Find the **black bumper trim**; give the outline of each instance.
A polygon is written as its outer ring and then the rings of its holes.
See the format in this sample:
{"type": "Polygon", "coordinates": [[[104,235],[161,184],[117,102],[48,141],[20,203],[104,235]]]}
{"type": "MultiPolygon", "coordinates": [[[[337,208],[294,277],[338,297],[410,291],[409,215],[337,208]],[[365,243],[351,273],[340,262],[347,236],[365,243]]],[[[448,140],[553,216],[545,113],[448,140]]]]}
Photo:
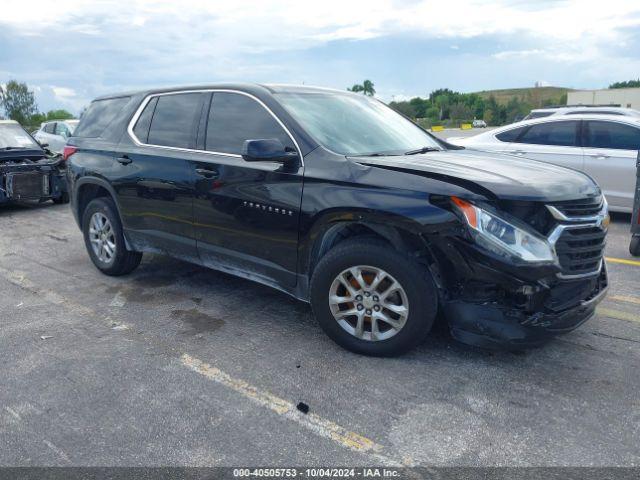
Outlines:
{"type": "Polygon", "coordinates": [[[594,316],[596,307],[606,295],[608,287],[604,286],[598,293],[588,300],[582,301],[577,305],[561,312],[541,312],[530,314],[497,304],[477,304],[461,301],[452,301],[445,304],[444,309],[445,315],[449,323],[451,333],[454,338],[464,343],[487,348],[506,348],[531,347],[541,345],[555,336],[575,329],[594,316]]]}

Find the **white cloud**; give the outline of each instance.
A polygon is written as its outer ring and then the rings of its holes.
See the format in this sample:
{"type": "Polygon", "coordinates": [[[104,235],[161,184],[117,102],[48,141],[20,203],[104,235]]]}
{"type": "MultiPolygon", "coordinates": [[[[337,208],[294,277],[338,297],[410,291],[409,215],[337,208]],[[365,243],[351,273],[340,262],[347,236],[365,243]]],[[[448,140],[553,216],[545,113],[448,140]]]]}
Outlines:
{"type": "Polygon", "coordinates": [[[75,97],[77,95],[74,89],[73,89],[66,87],[61,87],[51,86],[51,90],[52,89],[55,96],[61,99],[67,99],[75,97]]]}
{"type": "MultiPolygon", "coordinates": [[[[49,99],[75,107],[98,94],[141,87],[205,81],[258,80],[321,83],[342,87],[368,77],[377,82],[380,95],[386,98],[438,86],[450,86],[464,77],[477,84],[495,77],[506,78],[535,64],[535,68],[573,69],[589,81],[601,82],[614,73],[622,79],[639,68],[638,54],[629,53],[637,43],[632,37],[640,28],[640,3],[636,0],[578,0],[531,2],[520,0],[476,0],[444,2],[429,0],[234,0],[186,0],[166,2],[147,0],[69,0],[20,2],[11,0],[1,8],[0,34],[12,39],[14,61],[3,61],[0,81],[17,78],[48,89],[49,99]],[[386,52],[377,66],[346,57],[334,61],[326,51],[320,61],[300,53],[338,41],[361,41],[383,37],[422,39],[423,45],[408,62],[409,52],[386,52]],[[436,55],[440,63],[455,57],[446,70],[447,78],[434,80],[436,65],[427,63],[436,55]],[[414,76],[413,86],[406,82],[413,64],[422,63],[425,67],[414,76]],[[409,68],[393,70],[398,57],[403,57],[409,68]],[[492,39],[489,51],[473,47],[486,39],[492,39]],[[468,75],[471,62],[476,61],[476,74],[468,75]]],[[[555,76],[547,70],[533,73],[528,83],[542,77],[559,84],[555,76]]]]}
{"type": "MultiPolygon", "coordinates": [[[[160,18],[168,32],[176,32],[176,26],[192,25],[194,29],[205,29],[216,38],[219,31],[229,38],[228,44],[267,48],[295,47],[292,41],[306,45],[340,39],[366,39],[383,35],[410,31],[433,37],[465,37],[522,32],[546,39],[574,40],[584,37],[613,40],[618,37],[617,31],[624,27],[640,26],[640,5],[636,0],[584,1],[571,0],[557,3],[540,2],[468,0],[464,2],[446,2],[422,1],[405,4],[388,0],[325,0],[321,2],[304,0],[242,0],[230,1],[184,0],[177,2],[158,2],[150,0],[117,1],[109,0],[98,2],[79,0],[34,0],[26,9],[23,2],[11,2],[3,8],[1,21],[25,31],[36,32],[44,28],[71,30],[93,35],[102,33],[105,24],[112,23],[141,28],[160,18]]],[[[193,34],[193,30],[182,30],[182,36],[193,34]]]]}

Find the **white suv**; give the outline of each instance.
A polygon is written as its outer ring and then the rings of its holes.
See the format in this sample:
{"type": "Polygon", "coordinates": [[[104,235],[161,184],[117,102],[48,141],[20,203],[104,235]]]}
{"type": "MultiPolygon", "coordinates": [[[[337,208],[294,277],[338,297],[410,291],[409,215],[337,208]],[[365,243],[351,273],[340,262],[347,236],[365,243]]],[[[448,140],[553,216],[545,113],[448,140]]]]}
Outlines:
{"type": "Polygon", "coordinates": [[[591,114],[614,115],[640,117],[640,111],[629,108],[625,108],[613,106],[577,106],[555,107],[550,107],[531,110],[529,114],[522,119],[527,120],[544,117],[558,115],[591,114]]]}

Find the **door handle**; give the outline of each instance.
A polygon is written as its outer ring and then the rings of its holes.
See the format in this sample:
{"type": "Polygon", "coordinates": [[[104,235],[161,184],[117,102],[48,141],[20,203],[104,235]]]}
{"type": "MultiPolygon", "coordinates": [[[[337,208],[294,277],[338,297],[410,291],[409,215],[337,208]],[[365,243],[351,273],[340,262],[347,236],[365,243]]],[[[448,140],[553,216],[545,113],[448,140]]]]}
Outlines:
{"type": "Polygon", "coordinates": [[[132,163],[132,161],[128,156],[124,155],[125,156],[119,157],[116,159],[120,164],[125,165],[132,163]]]}
{"type": "Polygon", "coordinates": [[[203,168],[196,168],[196,173],[207,178],[216,178],[219,176],[219,172],[215,170],[203,168]]]}
{"type": "Polygon", "coordinates": [[[606,159],[610,157],[611,156],[604,154],[599,153],[595,154],[589,154],[590,157],[598,159],[606,159]]]}

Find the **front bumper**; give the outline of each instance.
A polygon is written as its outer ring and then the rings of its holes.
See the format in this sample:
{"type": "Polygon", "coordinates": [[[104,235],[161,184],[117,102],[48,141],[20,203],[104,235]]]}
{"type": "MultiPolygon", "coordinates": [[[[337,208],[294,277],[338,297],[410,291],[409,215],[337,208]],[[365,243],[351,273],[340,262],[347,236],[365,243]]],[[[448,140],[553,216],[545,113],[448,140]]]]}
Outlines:
{"type": "MultiPolygon", "coordinates": [[[[606,295],[608,284],[606,268],[604,265],[599,276],[592,281],[593,287],[584,299],[569,307],[556,310],[549,308],[550,301],[537,311],[533,311],[498,302],[486,302],[478,303],[461,300],[452,300],[444,304],[444,311],[447,318],[452,336],[461,342],[485,348],[526,348],[540,345],[556,336],[573,330],[594,316],[596,307],[606,295]]],[[[561,282],[555,288],[560,289],[564,287],[561,282]]],[[[548,295],[553,295],[553,286],[548,295]]]]}

